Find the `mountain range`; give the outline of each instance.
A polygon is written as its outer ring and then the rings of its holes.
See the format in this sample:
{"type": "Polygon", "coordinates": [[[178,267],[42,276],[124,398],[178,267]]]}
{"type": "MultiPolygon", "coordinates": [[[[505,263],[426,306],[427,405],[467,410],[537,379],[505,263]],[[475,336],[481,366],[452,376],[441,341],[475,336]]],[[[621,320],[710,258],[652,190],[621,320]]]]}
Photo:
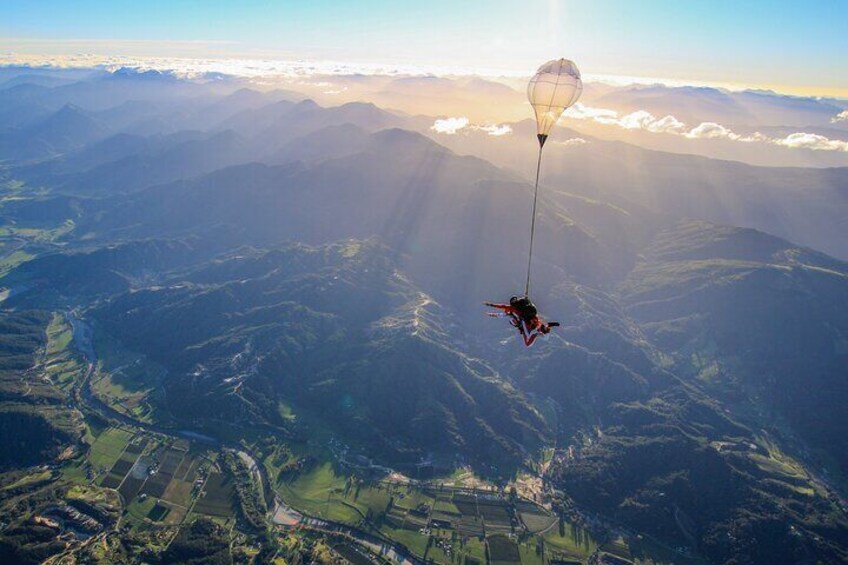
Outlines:
{"type": "MultiPolygon", "coordinates": [[[[410,472],[432,458],[503,481],[534,465],[541,449],[556,447],[543,478],[580,507],[717,563],[836,562],[848,559],[848,519],[845,514],[848,309],[847,169],[775,168],[662,152],[558,129],[546,148],[532,291],[543,313],[563,326],[528,350],[505,321],[486,318],[482,301],[504,301],[523,288],[533,188],[527,176],[536,149],[527,123],[513,123],[511,136],[491,136],[480,130],[448,135],[430,131],[427,120],[360,101],[326,107],[284,92],[251,92],[236,84],[202,83],[127,71],[80,80],[0,83],[0,99],[32,107],[35,114],[65,98],[66,104],[2,132],[4,262],[0,359],[4,364],[1,426],[10,431],[32,426],[31,451],[1,460],[4,467],[52,461],[82,433],[69,413],[45,420],[32,407],[40,403],[64,412],[47,390],[37,401],[17,388],[43,345],[50,312],[78,311],[96,335],[163,367],[162,394],[151,399],[180,429],[259,428],[306,441],[327,429],[381,464],[410,472]],[[103,118],[126,110],[151,126],[145,130],[136,119],[103,118]],[[107,97],[119,110],[97,107],[107,97]],[[17,88],[36,93],[25,102],[17,88]]],[[[414,93],[425,80],[380,82],[385,92],[414,93]]],[[[695,91],[703,105],[723,95],[695,91]]],[[[639,88],[639,104],[656,91],[639,88]]]]}

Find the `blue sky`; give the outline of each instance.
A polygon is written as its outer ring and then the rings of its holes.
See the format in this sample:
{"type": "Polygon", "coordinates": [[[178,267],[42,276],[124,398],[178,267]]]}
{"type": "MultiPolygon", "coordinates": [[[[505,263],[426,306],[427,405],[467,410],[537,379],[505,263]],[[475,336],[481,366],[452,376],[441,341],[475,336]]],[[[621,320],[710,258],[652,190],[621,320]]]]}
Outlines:
{"type": "Polygon", "coordinates": [[[517,70],[534,68],[542,61],[562,55],[575,59],[586,74],[621,75],[768,87],[789,91],[848,95],[848,1],[676,0],[464,0],[261,1],[148,0],[141,2],[94,0],[56,1],[3,0],[0,4],[0,52],[63,54],[86,52],[108,55],[313,58],[358,62],[431,65],[458,65],[474,68],[517,70]]]}

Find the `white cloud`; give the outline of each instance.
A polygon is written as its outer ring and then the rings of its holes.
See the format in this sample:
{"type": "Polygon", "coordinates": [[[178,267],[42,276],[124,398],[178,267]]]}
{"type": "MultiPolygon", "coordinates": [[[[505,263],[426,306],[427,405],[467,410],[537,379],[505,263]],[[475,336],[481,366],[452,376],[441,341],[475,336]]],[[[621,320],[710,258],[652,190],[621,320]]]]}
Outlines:
{"type": "Polygon", "coordinates": [[[624,116],[618,120],[618,125],[626,129],[641,129],[656,133],[679,133],[686,128],[685,124],[676,119],[674,116],[668,115],[660,119],[658,119],[650,113],[644,110],[640,110],[624,116]]]}
{"type": "Polygon", "coordinates": [[[838,115],[831,119],[831,122],[834,123],[841,121],[848,121],[848,110],[841,111],[838,115]]]}
{"type": "Polygon", "coordinates": [[[259,80],[321,76],[373,75],[398,76],[442,76],[527,77],[527,69],[509,71],[502,68],[473,67],[457,65],[426,65],[354,62],[322,59],[305,59],[292,52],[276,53],[270,58],[255,58],[256,52],[241,52],[237,42],[219,41],[104,40],[100,39],[48,40],[41,38],[0,38],[0,65],[20,65],[74,68],[92,68],[136,67],[146,69],[169,70],[180,76],[193,77],[213,72],[259,80]],[[102,52],[133,52],[137,55],[101,55],[102,52]],[[45,54],[33,51],[47,50],[45,54]],[[216,54],[209,57],[210,51],[216,54]]]}
{"type": "Polygon", "coordinates": [[[582,120],[590,120],[609,125],[616,124],[618,117],[618,112],[613,110],[589,107],[579,102],[565,111],[565,116],[575,119],[582,120]]]}
{"type": "Polygon", "coordinates": [[[323,91],[323,94],[328,95],[336,95],[341,94],[347,91],[349,87],[343,86],[341,88],[331,89],[323,91]]]}
{"type": "Polygon", "coordinates": [[[815,150],[834,151],[839,151],[848,152],[848,141],[838,140],[833,140],[821,135],[809,133],[798,132],[781,139],[775,139],[771,140],[774,144],[791,148],[799,148],[815,150]]]}
{"type": "Polygon", "coordinates": [[[460,130],[468,126],[470,121],[465,117],[450,117],[443,119],[437,119],[431,127],[430,129],[438,133],[450,135],[456,134],[460,130]]]}
{"type": "Polygon", "coordinates": [[[713,122],[703,122],[682,135],[690,139],[724,139],[737,140],[742,139],[740,135],[717,123],[713,122]]]}
{"type": "Polygon", "coordinates": [[[554,141],[554,143],[560,145],[569,146],[584,145],[588,143],[588,141],[582,138],[571,138],[561,141],[554,141]]]}
{"type": "Polygon", "coordinates": [[[488,125],[480,126],[479,125],[471,126],[473,129],[484,132],[491,136],[500,136],[507,135],[512,133],[512,128],[507,124],[499,125],[493,124],[488,125]]]}
{"type": "MultiPolygon", "coordinates": [[[[688,139],[725,140],[746,143],[767,143],[787,148],[823,151],[848,151],[848,141],[828,138],[817,134],[798,132],[783,138],[773,138],[758,132],[748,135],[742,135],[718,123],[712,122],[703,122],[690,129],[682,122],[671,115],[658,119],[648,111],[640,110],[621,116],[614,110],[589,107],[579,103],[567,110],[566,115],[572,119],[592,121],[599,124],[618,127],[629,130],[639,130],[655,133],[662,133],[682,136],[688,139]]],[[[848,120],[848,110],[840,113],[833,121],[848,120]]]]}
{"type": "Polygon", "coordinates": [[[654,133],[679,133],[686,128],[684,123],[678,120],[674,116],[668,115],[660,119],[648,123],[645,128],[654,133]]]}
{"type": "Polygon", "coordinates": [[[566,116],[580,120],[590,120],[603,125],[612,125],[631,130],[640,129],[656,133],[681,133],[686,125],[670,115],[658,119],[649,112],[641,110],[620,117],[617,111],[607,109],[590,107],[577,103],[566,111],[566,116]]]}
{"type": "Polygon", "coordinates": [[[511,134],[512,130],[511,126],[507,124],[499,125],[495,124],[479,125],[470,123],[469,119],[464,117],[450,117],[436,120],[430,129],[438,133],[449,135],[453,135],[463,130],[481,131],[491,136],[501,136],[511,134]]]}

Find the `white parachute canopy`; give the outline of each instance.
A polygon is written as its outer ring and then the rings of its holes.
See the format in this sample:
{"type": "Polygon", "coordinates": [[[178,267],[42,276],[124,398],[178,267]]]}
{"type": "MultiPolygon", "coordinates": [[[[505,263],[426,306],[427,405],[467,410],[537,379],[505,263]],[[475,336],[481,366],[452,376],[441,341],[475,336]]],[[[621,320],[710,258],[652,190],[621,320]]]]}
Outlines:
{"type": "Polygon", "coordinates": [[[543,144],[552,128],[566,109],[576,103],[582,93],[583,87],[580,73],[574,61],[562,58],[557,60],[552,60],[540,66],[533,78],[529,82],[527,92],[529,101],[535,111],[539,141],[543,144]]]}

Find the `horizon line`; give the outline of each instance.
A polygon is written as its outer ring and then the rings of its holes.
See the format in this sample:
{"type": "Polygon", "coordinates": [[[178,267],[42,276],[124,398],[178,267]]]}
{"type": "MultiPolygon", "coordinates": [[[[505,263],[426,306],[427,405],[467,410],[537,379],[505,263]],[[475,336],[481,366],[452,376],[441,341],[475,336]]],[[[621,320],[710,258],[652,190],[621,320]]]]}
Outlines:
{"type": "MultiPolygon", "coordinates": [[[[345,76],[360,74],[379,76],[415,76],[500,78],[513,80],[531,76],[533,72],[511,68],[489,68],[432,64],[362,61],[340,61],[327,58],[265,57],[256,58],[257,53],[238,55],[204,57],[184,55],[105,55],[97,53],[45,54],[0,51],[0,68],[17,66],[35,69],[97,69],[108,70],[122,67],[169,72],[187,78],[213,72],[246,79],[280,76],[328,75],[345,76]],[[234,63],[250,67],[251,73],[245,68],[240,69],[234,63]],[[185,63],[194,63],[194,68],[186,68],[185,63]]],[[[747,84],[693,79],[588,72],[582,74],[586,81],[620,87],[662,85],[670,88],[693,87],[712,88],[734,92],[758,91],[793,97],[848,100],[848,88],[831,88],[755,83],[747,84]]],[[[233,45],[239,42],[208,40],[169,40],[127,39],[118,41],[133,45],[166,43],[184,45],[233,45]]],[[[0,50],[4,41],[58,43],[87,42],[87,39],[40,40],[35,38],[0,38],[0,50]]],[[[99,39],[97,43],[105,43],[111,40],[99,39]]]]}

